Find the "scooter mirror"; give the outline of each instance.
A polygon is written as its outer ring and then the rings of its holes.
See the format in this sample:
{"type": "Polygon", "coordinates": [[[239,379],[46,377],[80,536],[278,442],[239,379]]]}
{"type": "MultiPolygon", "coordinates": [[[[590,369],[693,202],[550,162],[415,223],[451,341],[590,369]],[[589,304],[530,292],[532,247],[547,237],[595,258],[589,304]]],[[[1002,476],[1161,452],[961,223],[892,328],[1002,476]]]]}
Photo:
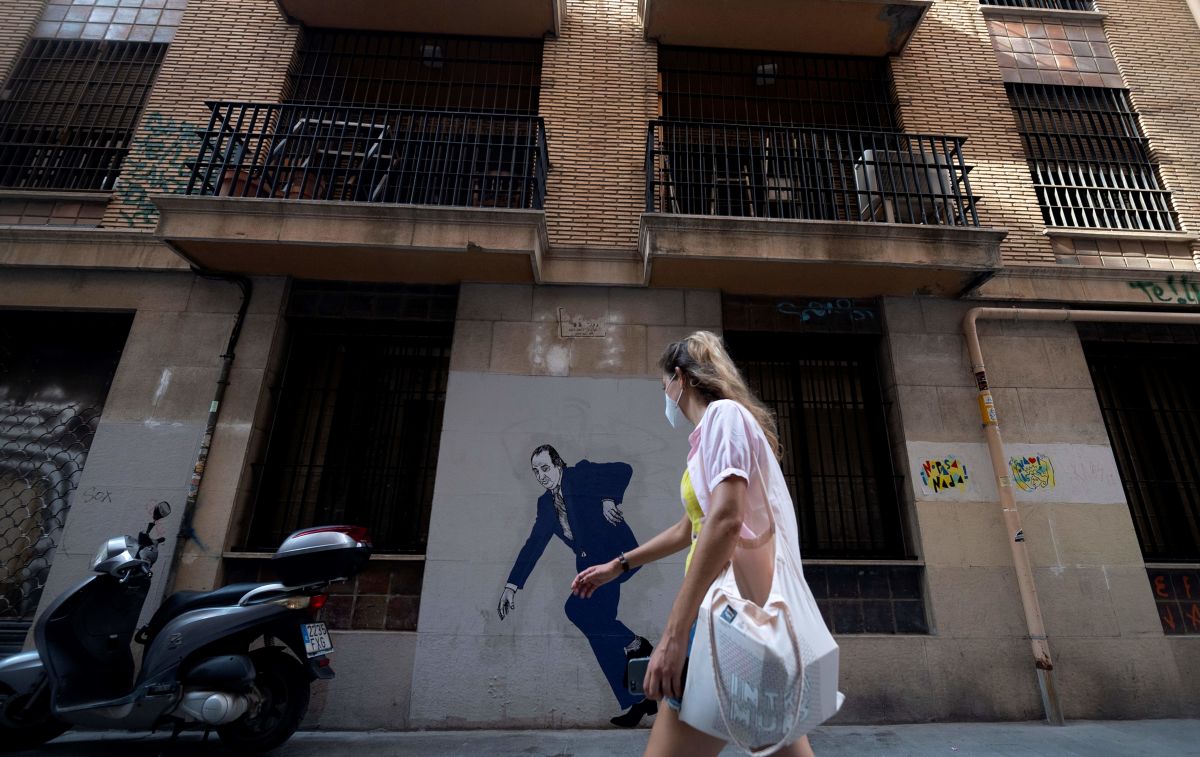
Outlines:
{"type": "Polygon", "coordinates": [[[160,501],[155,507],[153,511],[153,518],[155,521],[164,519],[171,514],[171,508],[167,501],[160,501]]]}

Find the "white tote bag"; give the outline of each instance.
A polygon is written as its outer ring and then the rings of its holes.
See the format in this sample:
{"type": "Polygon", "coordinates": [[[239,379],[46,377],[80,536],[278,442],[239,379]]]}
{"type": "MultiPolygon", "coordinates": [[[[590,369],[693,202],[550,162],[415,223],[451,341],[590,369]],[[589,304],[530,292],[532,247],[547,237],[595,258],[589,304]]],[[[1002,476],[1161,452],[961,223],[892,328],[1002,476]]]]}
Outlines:
{"type": "Polygon", "coordinates": [[[740,595],[731,563],[726,566],[710,589],[700,607],[680,715],[682,720],[699,730],[730,742],[756,757],[769,754],[805,735],[838,711],[844,698],[838,690],[838,647],[821,616],[786,533],[779,533],[775,501],[759,470],[774,538],[774,578],[766,604],[759,606],[740,595]]]}

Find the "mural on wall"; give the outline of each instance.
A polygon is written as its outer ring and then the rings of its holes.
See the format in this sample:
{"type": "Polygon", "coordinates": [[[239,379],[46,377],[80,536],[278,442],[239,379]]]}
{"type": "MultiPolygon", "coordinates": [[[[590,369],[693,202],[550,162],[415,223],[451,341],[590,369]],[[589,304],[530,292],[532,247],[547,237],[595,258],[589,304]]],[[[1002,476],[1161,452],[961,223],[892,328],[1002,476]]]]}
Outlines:
{"type": "Polygon", "coordinates": [[[940,459],[925,460],[922,464],[920,471],[921,481],[927,489],[935,493],[953,489],[966,490],[970,479],[966,465],[953,455],[940,459]]]}
{"type": "MultiPolygon", "coordinates": [[[[554,447],[545,443],[534,450],[529,460],[535,480],[545,490],[537,499],[535,520],[511,570],[496,609],[502,622],[515,608],[516,593],[522,589],[550,541],[555,536],[574,552],[577,572],[612,559],[637,547],[637,540],[622,513],[623,496],[633,476],[633,468],[625,463],[594,463],[583,460],[569,467],[554,447]]],[[[626,712],[611,719],[616,726],[635,727],[644,716],[657,710],[654,702],[630,693],[624,684],[627,660],[650,655],[653,646],[618,620],[621,585],[637,573],[636,569],[622,574],[617,580],[601,587],[587,600],[570,594],[563,608],[567,618],[585,635],[617,702],[626,712]]],[[[564,576],[562,585],[567,587],[574,576],[564,576]]]]}
{"type": "Polygon", "coordinates": [[[1031,492],[1041,489],[1048,490],[1054,489],[1056,484],[1054,467],[1049,456],[1039,453],[1033,455],[1010,458],[1010,467],[1012,472],[1014,485],[1022,491],[1031,492]]]}

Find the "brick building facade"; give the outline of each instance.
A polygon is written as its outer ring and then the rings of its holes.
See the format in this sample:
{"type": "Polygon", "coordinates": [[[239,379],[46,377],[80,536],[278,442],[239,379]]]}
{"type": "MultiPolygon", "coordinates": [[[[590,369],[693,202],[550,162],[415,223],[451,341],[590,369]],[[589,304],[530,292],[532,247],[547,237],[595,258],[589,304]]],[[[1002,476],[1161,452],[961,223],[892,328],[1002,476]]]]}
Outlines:
{"type": "MultiPolygon", "coordinates": [[[[84,574],[99,540],[136,525],[156,500],[176,505],[153,595],[270,577],[269,554],[287,532],[323,521],[353,521],[372,528],[378,552],[367,572],[332,591],[324,619],[334,628],[336,680],[316,684],[308,724],[326,729],[598,726],[619,709],[564,591],[577,565],[570,550],[551,542],[505,618],[496,609],[542,493],[528,471],[530,451],[551,443],[567,462],[624,463],[634,470],[620,506],[639,541],[678,520],[678,483],[687,446],[663,421],[655,362],[664,345],[699,328],[722,332],[750,381],[780,417],[809,582],[842,647],[843,722],[1035,719],[1045,714],[998,486],[1013,488],[1066,718],[1179,717],[1200,707],[1200,603],[1200,421],[1189,388],[1200,359],[1198,324],[980,322],[1009,469],[992,470],[962,318],[978,305],[1200,315],[1200,176],[1187,137],[1200,115],[1200,30],[1185,0],[825,0],[680,3],[676,0],[463,0],[381,17],[367,1],[345,0],[334,17],[315,0],[0,0],[0,451],[0,641],[18,650],[41,606],[84,574]],[[241,325],[229,384],[211,440],[205,427],[227,341],[241,325]],[[191,537],[174,538],[192,496],[191,537]]],[[[655,639],[680,582],[682,558],[645,568],[624,586],[619,618],[633,633],[655,639]]]]}

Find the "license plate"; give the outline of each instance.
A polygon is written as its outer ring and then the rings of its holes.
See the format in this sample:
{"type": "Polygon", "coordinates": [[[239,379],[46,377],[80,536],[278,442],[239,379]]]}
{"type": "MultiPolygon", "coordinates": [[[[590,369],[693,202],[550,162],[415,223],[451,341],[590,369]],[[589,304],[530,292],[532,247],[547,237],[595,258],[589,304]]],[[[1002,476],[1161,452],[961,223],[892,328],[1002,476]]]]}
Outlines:
{"type": "Polygon", "coordinates": [[[325,623],[302,624],[301,629],[307,655],[310,658],[327,654],[333,650],[332,644],[328,629],[325,623]]]}

